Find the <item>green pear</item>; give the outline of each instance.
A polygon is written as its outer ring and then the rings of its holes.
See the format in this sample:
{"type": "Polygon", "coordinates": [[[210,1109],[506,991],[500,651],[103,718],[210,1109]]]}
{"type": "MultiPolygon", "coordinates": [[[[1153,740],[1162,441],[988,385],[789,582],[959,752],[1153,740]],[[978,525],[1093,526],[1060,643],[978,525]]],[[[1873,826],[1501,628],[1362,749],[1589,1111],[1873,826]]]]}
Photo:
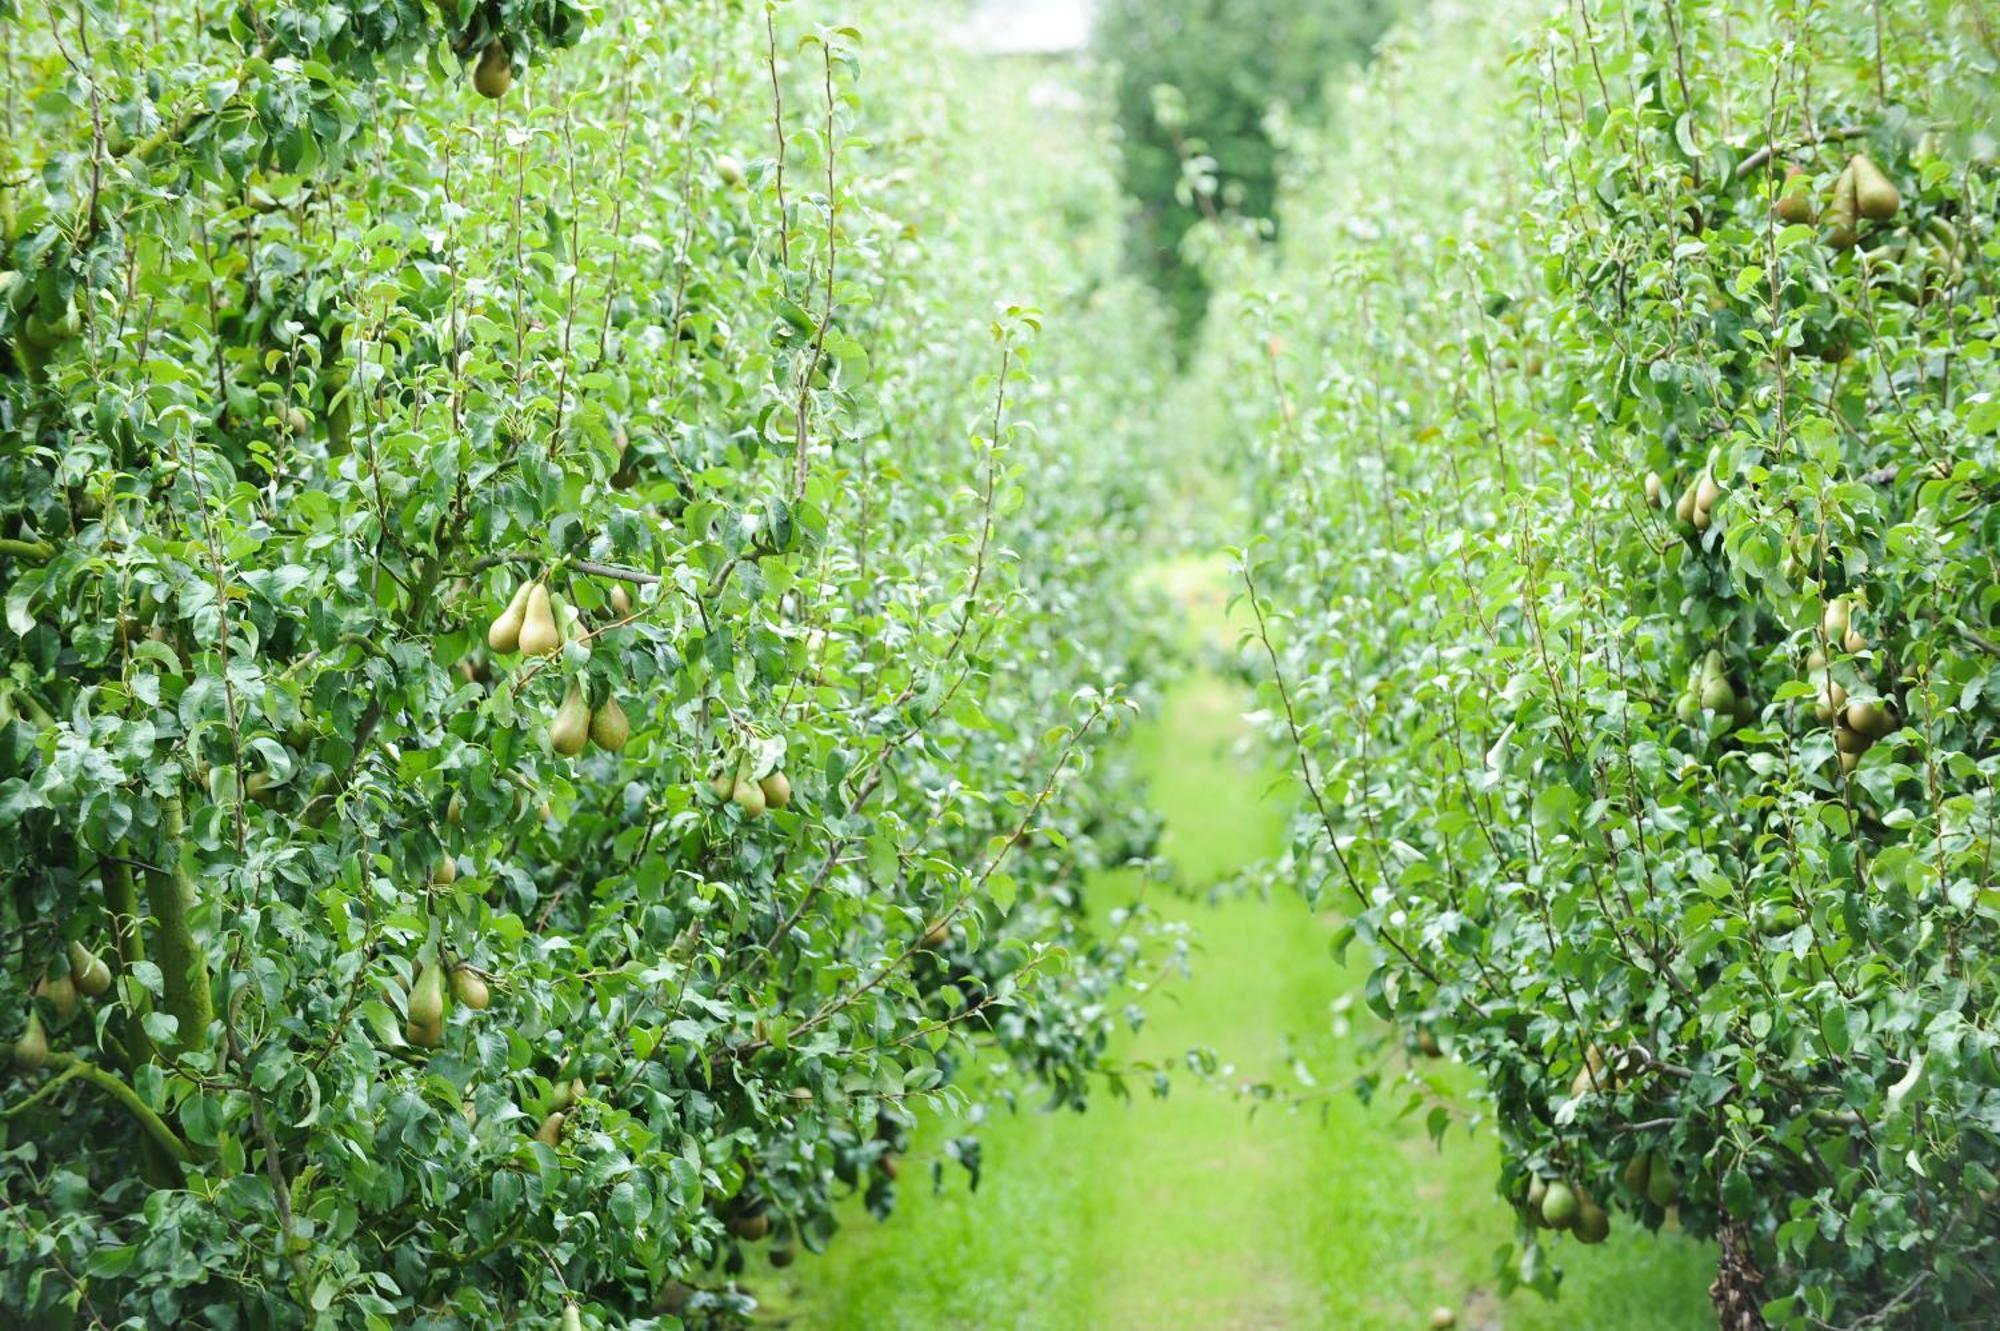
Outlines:
{"type": "Polygon", "coordinates": [[[412,987],[408,1007],[408,1018],[412,1026],[428,1029],[441,1026],[445,1013],[445,987],[443,967],[434,961],[430,964],[422,964],[412,987]]]}
{"type": "Polygon", "coordinates": [[[591,714],[579,681],[573,679],[549,727],[549,739],[551,747],[557,754],[574,757],[583,751],[590,738],[591,714]]]}
{"type": "Polygon", "coordinates": [[[1608,1213],[1585,1194],[1578,1198],[1573,1233],[1580,1243],[1595,1244],[1603,1242],[1608,1235],[1610,1226],[1608,1213]]]}
{"type": "Polygon", "coordinates": [[[71,941],[68,945],[68,955],[71,967],[71,976],[78,990],[91,997],[101,996],[111,987],[112,977],[109,967],[101,958],[87,949],[79,942],[71,941]]]}
{"type": "Polygon", "coordinates": [[[497,654],[510,654],[518,650],[528,601],[535,584],[531,582],[522,582],[506,608],[490,624],[487,636],[488,647],[497,654]]]}
{"type": "Polygon", "coordinates": [[[589,724],[589,739],[600,747],[612,751],[622,750],[629,738],[630,730],[629,723],[615,697],[607,696],[604,704],[593,712],[589,724]]]}
{"type": "Polygon", "coordinates": [[[451,976],[452,993],[457,1002],[468,1008],[477,1011],[484,1010],[490,1005],[490,988],[479,974],[465,966],[457,966],[452,969],[451,976]]]}
{"type": "Polygon", "coordinates": [[[1851,160],[1836,180],[1832,200],[1823,218],[1827,226],[1827,243],[1838,251],[1852,249],[1858,241],[1857,221],[1858,205],[1854,168],[1851,160]]]}
{"type": "Polygon", "coordinates": [[[1647,1153],[1640,1153],[1629,1160],[1622,1173],[1622,1182],[1627,1189],[1636,1194],[1645,1195],[1652,1162],[1651,1156],[1647,1153]]]}
{"type": "Polygon", "coordinates": [[[1900,196],[1896,188],[1866,154],[1855,154],[1848,167],[1852,171],[1857,211],[1862,217],[1872,220],[1887,220],[1896,214],[1900,206],[1900,196]]]}
{"type": "Polygon", "coordinates": [[[731,798],[749,820],[761,817],[766,811],[767,803],[764,793],[758,784],[743,777],[738,777],[733,784],[731,798]]]}
{"type": "Polygon", "coordinates": [[[32,1072],[42,1067],[46,1061],[49,1050],[46,1034],[39,1015],[31,1007],[23,1034],[14,1042],[12,1054],[16,1067],[23,1072],[32,1072]]]}
{"type": "Polygon", "coordinates": [[[499,99],[511,88],[513,77],[510,57],[503,43],[497,40],[488,44],[482,53],[474,72],[474,86],[480,95],[489,99],[499,99]]]}
{"type": "Polygon", "coordinates": [[[1540,1208],[1543,1219],[1552,1228],[1561,1229],[1569,1227],[1577,1219],[1579,1208],[1577,1197],[1570,1186],[1560,1180],[1548,1183],[1540,1208]]]}
{"type": "Polygon", "coordinates": [[[787,808],[791,799],[791,785],[786,775],[781,771],[774,771],[762,779],[759,784],[765,799],[767,808],[781,810],[787,808]]]}
{"type": "Polygon", "coordinates": [[[583,1326],[580,1308],[574,1302],[566,1302],[562,1310],[559,1331],[583,1331],[583,1326]]]}
{"type": "Polygon", "coordinates": [[[562,646],[562,636],[555,620],[548,591],[545,584],[537,580],[530,588],[519,633],[518,646],[523,653],[537,656],[553,654],[562,646]]]}
{"type": "Polygon", "coordinates": [[[1680,1196],[1680,1184],[1666,1159],[1654,1158],[1645,1189],[1646,1196],[1656,1205],[1664,1209],[1675,1204],[1680,1196]]]}
{"type": "Polygon", "coordinates": [[[1809,179],[1797,165],[1787,167],[1786,177],[1776,204],[1776,213],[1781,220],[1789,225],[1810,224],[1813,219],[1813,207],[1809,189],[1809,179]]]}
{"type": "Polygon", "coordinates": [[[1848,703],[1844,713],[1847,727],[1871,741],[1879,740],[1895,729],[1895,722],[1887,707],[1877,700],[1856,700],[1848,703]]]}
{"type": "Polygon", "coordinates": [[[726,186],[733,188],[742,186],[746,178],[745,169],[738,159],[728,154],[718,154],[715,160],[716,173],[726,186]]]}

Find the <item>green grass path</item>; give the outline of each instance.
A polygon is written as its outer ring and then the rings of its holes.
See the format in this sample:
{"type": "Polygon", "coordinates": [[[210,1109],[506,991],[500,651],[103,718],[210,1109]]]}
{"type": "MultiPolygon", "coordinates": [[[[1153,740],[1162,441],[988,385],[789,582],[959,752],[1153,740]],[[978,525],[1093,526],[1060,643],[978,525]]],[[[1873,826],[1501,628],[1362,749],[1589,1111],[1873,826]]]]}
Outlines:
{"type": "MultiPolygon", "coordinates": [[[[1704,1293],[1713,1254],[1689,1242],[1623,1231],[1598,1250],[1563,1243],[1557,1257],[1568,1273],[1559,1305],[1524,1293],[1502,1303],[1491,1294],[1494,1249],[1512,1241],[1511,1215],[1492,1191],[1497,1162],[1491,1137],[1455,1130],[1440,1154],[1395,1094],[1366,1107],[1341,1084],[1303,1110],[1266,1105],[1253,1118],[1244,1103],[1181,1078],[1164,1101],[1137,1089],[1129,1106],[1103,1097],[1085,1114],[994,1110],[981,1129],[987,1174],[976,1195],[949,1162],[941,1195],[928,1182],[942,1141],[965,1127],[927,1120],[904,1167],[898,1211],[880,1225],[855,1204],[831,1252],[750,1286],[769,1302],[767,1324],[825,1331],[999,1330],[1427,1327],[1434,1306],[1453,1307],[1460,1327],[1671,1331],[1714,1326],[1704,1293]]],[[[1200,940],[1192,980],[1171,983],[1148,1001],[1150,1019],[1122,1053],[1171,1062],[1192,1046],[1213,1047],[1238,1075],[1287,1083],[1285,1034],[1315,1039],[1322,1071],[1344,1076],[1352,1060],[1325,1058],[1335,1003],[1360,977],[1335,965],[1327,949],[1332,926],[1289,895],[1269,902],[1232,899],[1217,907],[1168,901],[1192,919],[1200,940]]],[[[1281,795],[1262,798],[1271,773],[1246,768],[1237,755],[1243,698],[1213,676],[1185,680],[1133,738],[1167,828],[1165,850],[1193,885],[1218,880],[1281,848],[1281,795]]],[[[1108,874],[1094,884],[1093,908],[1102,913],[1131,898],[1135,880],[1108,874]]],[[[1210,586],[1189,599],[1218,603],[1210,586]]]]}

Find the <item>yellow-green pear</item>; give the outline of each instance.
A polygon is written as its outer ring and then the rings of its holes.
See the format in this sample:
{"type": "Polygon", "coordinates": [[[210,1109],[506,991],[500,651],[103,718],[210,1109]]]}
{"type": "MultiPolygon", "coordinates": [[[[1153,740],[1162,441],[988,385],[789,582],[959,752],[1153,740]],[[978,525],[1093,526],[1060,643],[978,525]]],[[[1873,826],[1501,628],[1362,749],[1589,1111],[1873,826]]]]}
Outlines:
{"type": "Polygon", "coordinates": [[[562,1310],[560,1324],[560,1331],[583,1331],[583,1326],[580,1308],[574,1302],[566,1302],[562,1310]]]}
{"type": "Polygon", "coordinates": [[[531,582],[522,582],[506,607],[490,624],[487,636],[488,647],[497,654],[510,654],[518,650],[528,601],[535,584],[531,582]]]}
{"type": "Polygon", "coordinates": [[[1850,162],[1854,185],[1856,206],[1860,216],[1872,220],[1887,220],[1896,214],[1900,206],[1900,196],[1896,188],[1866,154],[1856,154],[1850,162]]]}
{"type": "Polygon", "coordinates": [[[759,818],[766,812],[767,804],[763,791],[758,784],[743,777],[738,777],[733,785],[731,798],[749,820],[759,818]]]}
{"type": "Polygon", "coordinates": [[[774,771],[760,780],[759,786],[765,798],[767,808],[781,810],[787,808],[791,799],[791,785],[787,776],[781,771],[774,771]]]}
{"type": "Polygon", "coordinates": [[[443,967],[434,961],[429,964],[422,964],[412,986],[408,1009],[408,1018],[412,1025],[428,1028],[440,1026],[445,1015],[445,996],[443,967]]]}
{"type": "Polygon", "coordinates": [[[1677,520],[1684,524],[1693,523],[1696,511],[1695,505],[1696,485],[1691,481],[1676,503],[1675,512],[1677,520]]]}
{"type": "Polygon", "coordinates": [[[622,582],[613,583],[608,599],[609,607],[615,615],[621,618],[630,615],[632,608],[632,600],[629,592],[622,582]]]}
{"type": "Polygon", "coordinates": [[[1576,1220],[1578,1213],[1578,1201],[1572,1189],[1563,1181],[1548,1182],[1541,1204],[1540,1211],[1545,1222],[1552,1228],[1561,1229],[1569,1227],[1576,1220]]]}
{"type": "Polygon", "coordinates": [[[1663,491],[1663,480],[1656,471],[1649,471],[1644,479],[1644,490],[1649,504],[1656,507],[1660,504],[1663,491]]]}
{"type": "Polygon", "coordinates": [[[579,681],[573,679],[549,727],[550,746],[556,753],[573,757],[582,752],[590,738],[591,714],[579,681]]]}
{"type": "Polygon", "coordinates": [[[744,168],[738,159],[729,154],[718,154],[715,160],[717,174],[724,184],[732,188],[739,187],[744,183],[746,176],[744,168]]]}
{"type": "Polygon", "coordinates": [[[12,1056],[16,1067],[23,1072],[32,1072],[42,1067],[46,1061],[49,1050],[46,1034],[39,1015],[31,1007],[23,1034],[14,1042],[12,1056]]]}
{"type": "Polygon", "coordinates": [[[1585,1244],[1595,1244],[1603,1242],[1608,1235],[1610,1226],[1608,1213],[1586,1195],[1580,1195],[1577,1202],[1577,1209],[1572,1231],[1578,1241],[1585,1244]]]}
{"type": "Polygon", "coordinates": [[[1795,165],[1787,167],[1786,177],[1776,204],[1776,213],[1781,220],[1790,225],[1809,224],[1813,219],[1813,208],[1809,190],[1809,180],[1805,173],[1795,165]]]}
{"type": "Polygon", "coordinates": [[[451,978],[453,996],[463,1006],[476,1011],[486,1009],[490,1003],[490,989],[484,979],[476,972],[465,966],[457,966],[452,969],[451,978]]]}
{"type": "Polygon", "coordinates": [[[556,1110],[547,1115],[535,1134],[535,1139],[552,1148],[559,1147],[562,1129],[566,1116],[562,1110],[556,1110]]]}
{"type": "Polygon", "coordinates": [[[1845,710],[1845,719],[1848,727],[1871,741],[1881,739],[1893,730],[1895,723],[1888,709],[1879,700],[1856,700],[1848,703],[1845,710]]]}
{"type": "Polygon", "coordinates": [[[1710,509],[1721,496],[1722,492],[1712,473],[1704,471],[1698,482],[1695,497],[1695,506],[1698,512],[1704,512],[1710,509]]]}
{"type": "Polygon", "coordinates": [[[1664,1209],[1675,1204],[1680,1196],[1680,1185],[1667,1160],[1657,1157],[1652,1160],[1645,1189],[1646,1196],[1656,1205],[1664,1209]]]}
{"type": "Polygon", "coordinates": [[[604,704],[592,713],[589,725],[589,739],[600,747],[612,751],[622,750],[629,738],[630,730],[629,723],[615,697],[607,696],[604,704]]]}
{"type": "Polygon", "coordinates": [[[101,958],[87,949],[80,942],[72,941],[68,945],[68,955],[71,967],[71,977],[80,992],[91,997],[101,996],[111,987],[112,977],[109,967],[101,958]]]}
{"type": "Polygon", "coordinates": [[[562,638],[554,617],[548,589],[544,583],[536,581],[530,589],[519,634],[519,649],[527,655],[548,655],[560,650],[562,638]]]}
{"type": "Polygon", "coordinates": [[[54,1008],[59,1023],[67,1022],[76,1010],[79,1000],[78,990],[73,975],[63,975],[52,978],[45,976],[38,982],[33,991],[34,995],[48,1000],[54,1008]]]}
{"type": "Polygon", "coordinates": [[[511,88],[513,77],[510,57],[503,43],[497,40],[488,44],[482,53],[474,72],[474,85],[479,94],[489,99],[499,99],[511,88]]]}

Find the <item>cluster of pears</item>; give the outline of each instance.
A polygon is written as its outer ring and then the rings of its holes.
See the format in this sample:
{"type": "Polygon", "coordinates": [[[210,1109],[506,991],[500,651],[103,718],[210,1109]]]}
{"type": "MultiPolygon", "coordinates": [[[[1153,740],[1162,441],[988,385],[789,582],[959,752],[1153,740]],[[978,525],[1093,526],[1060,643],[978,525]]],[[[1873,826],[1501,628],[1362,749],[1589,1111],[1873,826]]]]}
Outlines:
{"type": "MultiPolygon", "coordinates": [[[[1887,221],[1900,210],[1901,196],[1892,182],[1863,152],[1851,156],[1835,182],[1823,218],[1827,228],[1827,240],[1835,249],[1851,249],[1858,241],[1859,220],[1887,221]]],[[[1800,167],[1790,166],[1775,207],[1778,217],[1787,224],[1802,225],[1814,222],[1816,211],[1808,177],[1800,167]]]]}
{"type": "Polygon", "coordinates": [[[546,1112],[534,1135],[535,1140],[553,1149],[559,1148],[563,1128],[569,1113],[576,1103],[586,1095],[588,1088],[580,1077],[576,1077],[556,1087],[549,1100],[546,1112]]]}
{"type": "Polygon", "coordinates": [[[1746,695],[1739,695],[1729,680],[1725,663],[1719,650],[1711,649],[1705,655],[1698,668],[1690,673],[1688,684],[1676,701],[1676,715],[1685,725],[1698,725],[1704,710],[1733,717],[1738,724],[1748,724],[1755,716],[1755,703],[1746,695]]]}
{"type": "Polygon", "coordinates": [[[1600,1244],[1608,1236],[1610,1225],[1608,1213],[1583,1190],[1562,1180],[1549,1180],[1537,1175],[1532,1177],[1526,1196],[1527,1210],[1531,1222],[1541,1227],[1570,1231],[1581,1243],[1600,1244]]]}
{"type": "Polygon", "coordinates": [[[1681,1185],[1668,1160],[1654,1152],[1642,1152],[1627,1163],[1622,1175],[1623,1184],[1633,1193],[1646,1198],[1663,1209],[1673,1206],[1679,1200],[1681,1185]]]}
{"type": "MultiPolygon", "coordinates": [[[[1832,676],[1825,653],[1816,648],[1808,656],[1809,679],[1815,686],[1815,716],[1821,723],[1832,725],[1840,768],[1843,773],[1854,772],[1863,754],[1876,742],[1890,734],[1898,725],[1892,710],[1885,701],[1877,699],[1851,699],[1846,689],[1832,676]]],[[[1827,639],[1851,655],[1867,650],[1867,639],[1852,622],[1852,605],[1847,597],[1835,597],[1825,608],[1821,624],[1827,639]]]]}
{"type": "MultiPolygon", "coordinates": [[[[66,974],[52,978],[45,975],[36,984],[33,995],[48,1001],[54,1009],[59,1022],[66,1022],[76,1011],[81,997],[97,998],[109,991],[113,978],[107,962],[78,942],[70,941],[67,950],[71,970],[66,974]]],[[[38,1011],[31,1000],[24,1030],[13,1046],[13,1061],[22,1072],[37,1071],[46,1061],[49,1050],[47,1034],[38,1011]]]]}
{"type": "Polygon", "coordinates": [[[711,789],[718,799],[734,803],[748,819],[760,818],[767,810],[788,808],[792,795],[791,782],[782,770],[775,770],[760,779],[751,779],[747,767],[740,765],[734,772],[726,770],[711,779],[711,789]]]}
{"type": "Polygon", "coordinates": [[[589,742],[615,753],[626,745],[630,734],[629,722],[615,697],[608,695],[600,706],[593,708],[589,706],[580,680],[572,679],[563,700],[550,722],[549,737],[551,748],[561,755],[573,757],[581,753],[589,742]]]}
{"type": "MultiPolygon", "coordinates": [[[[1704,470],[1698,478],[1690,481],[1675,503],[1674,511],[1677,521],[1699,532],[1706,532],[1712,524],[1712,509],[1723,493],[1711,472],[1704,470]]],[[[1664,506],[1666,493],[1665,482],[1657,472],[1649,472],[1643,483],[1648,502],[1656,506],[1664,506]]]]}
{"type": "Polygon", "coordinates": [[[404,1035],[409,1043],[424,1048],[437,1048],[442,1042],[447,1006],[447,982],[453,1000],[472,1010],[484,1010],[490,1004],[490,989],[483,977],[463,964],[448,967],[435,959],[429,964],[421,956],[415,961],[416,973],[411,989],[404,1035]]]}
{"type": "Polygon", "coordinates": [[[488,647],[497,654],[511,654],[517,651],[536,656],[550,655],[560,650],[563,641],[550,594],[545,584],[538,579],[520,585],[504,610],[492,621],[487,634],[488,647]]]}

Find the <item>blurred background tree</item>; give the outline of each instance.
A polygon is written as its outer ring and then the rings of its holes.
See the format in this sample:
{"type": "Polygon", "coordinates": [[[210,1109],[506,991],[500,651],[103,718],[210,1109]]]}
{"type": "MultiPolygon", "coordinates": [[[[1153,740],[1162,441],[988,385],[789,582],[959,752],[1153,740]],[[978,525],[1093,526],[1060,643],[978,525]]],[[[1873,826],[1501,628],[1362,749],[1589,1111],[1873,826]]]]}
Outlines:
{"type": "Polygon", "coordinates": [[[1378,37],[1411,0],[1102,0],[1095,30],[1097,53],[1114,69],[1115,118],[1121,135],[1121,185],[1136,201],[1129,247],[1133,263],[1157,285],[1171,306],[1181,347],[1200,322],[1209,294],[1202,272],[1182,254],[1182,237],[1203,216],[1227,211],[1258,218],[1271,216],[1280,153],[1267,128],[1268,113],[1281,106],[1300,119],[1318,119],[1323,107],[1322,86],[1345,66],[1366,62],[1378,37]]]}

